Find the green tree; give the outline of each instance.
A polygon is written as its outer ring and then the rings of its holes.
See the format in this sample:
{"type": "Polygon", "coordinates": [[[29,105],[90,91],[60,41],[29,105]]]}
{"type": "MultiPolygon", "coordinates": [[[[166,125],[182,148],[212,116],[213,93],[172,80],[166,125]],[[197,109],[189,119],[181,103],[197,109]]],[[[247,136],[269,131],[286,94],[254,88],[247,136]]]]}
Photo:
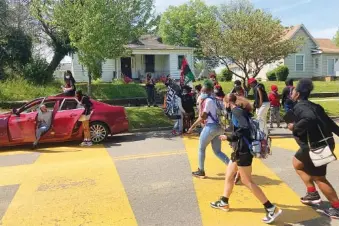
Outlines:
{"type": "Polygon", "coordinates": [[[338,31],[337,31],[335,36],[334,36],[333,40],[337,47],[338,46],[339,48],[339,28],[338,31]]]}
{"type": "Polygon", "coordinates": [[[54,14],[56,21],[62,28],[68,32],[71,44],[77,51],[80,63],[88,69],[89,81],[89,94],[93,72],[100,70],[99,65],[107,59],[113,59],[129,53],[125,46],[128,42],[137,38],[142,34],[148,31],[153,24],[152,22],[154,9],[153,0],[132,0],[134,1],[118,0],[111,1],[103,0],[64,0],[56,5],[54,9],[54,14]]]}
{"type": "MultiPolygon", "coordinates": [[[[162,14],[159,26],[159,34],[163,39],[164,43],[172,45],[192,47],[195,48],[195,55],[198,60],[203,60],[206,56],[203,54],[199,37],[198,30],[203,24],[207,23],[205,26],[209,26],[208,25],[209,20],[206,19],[211,17],[211,7],[207,6],[202,0],[190,0],[189,2],[178,6],[171,6],[162,14]]],[[[219,62],[212,59],[206,58],[206,62],[212,69],[218,66],[219,62]]]]}
{"type": "Polygon", "coordinates": [[[38,38],[41,43],[45,44],[53,50],[53,57],[47,68],[47,74],[52,75],[57,67],[58,67],[62,59],[68,54],[73,52],[74,50],[71,45],[69,35],[67,30],[62,26],[58,22],[55,17],[54,12],[55,7],[60,3],[60,1],[48,0],[30,0],[30,10],[31,14],[36,20],[38,27],[38,33],[41,34],[38,38]]]}
{"type": "Polygon", "coordinates": [[[285,29],[281,24],[280,20],[273,18],[271,14],[262,10],[255,9],[251,3],[246,0],[240,1],[231,1],[230,3],[213,8],[213,16],[209,18],[210,21],[208,26],[203,26],[199,31],[199,35],[204,52],[208,55],[218,57],[222,63],[236,76],[244,81],[250,77],[256,77],[266,64],[282,59],[292,53],[297,51],[297,47],[301,44],[299,39],[293,40],[284,40],[285,29]],[[241,74],[230,70],[230,64],[235,64],[242,72],[241,74]]]}

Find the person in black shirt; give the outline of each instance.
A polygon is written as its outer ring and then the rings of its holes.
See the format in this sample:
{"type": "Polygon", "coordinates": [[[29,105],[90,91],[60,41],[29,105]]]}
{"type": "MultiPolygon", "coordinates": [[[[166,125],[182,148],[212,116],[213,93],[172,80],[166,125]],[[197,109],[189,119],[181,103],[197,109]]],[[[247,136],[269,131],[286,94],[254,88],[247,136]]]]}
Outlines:
{"type": "Polygon", "coordinates": [[[310,150],[310,147],[324,146],[328,145],[333,153],[335,147],[335,143],[333,137],[333,132],[339,137],[339,128],[333,120],[328,116],[320,105],[310,102],[308,99],[313,88],[313,82],[309,79],[301,79],[292,93],[292,100],[296,102],[296,104],[293,109],[295,119],[295,123],[289,123],[288,128],[292,131],[295,138],[300,147],[293,159],[293,165],[297,173],[307,187],[307,194],[301,198],[301,202],[305,204],[318,204],[321,202],[321,198],[316,190],[315,183],[321,191],[330,202],[333,207],[324,211],[325,214],[333,218],[339,219],[339,199],[333,187],[326,178],[327,164],[319,167],[314,166],[309,154],[310,150]]]}
{"type": "Polygon", "coordinates": [[[90,124],[89,126],[90,121],[90,117],[92,112],[92,109],[93,105],[88,96],[83,94],[81,90],[78,90],[76,93],[76,97],[81,104],[85,109],[83,113],[83,114],[79,120],[79,121],[83,121],[82,122],[84,133],[84,140],[81,144],[81,146],[92,146],[90,130],[90,124]]]}
{"type": "Polygon", "coordinates": [[[185,110],[186,114],[184,117],[184,132],[186,132],[194,122],[195,118],[195,113],[194,108],[195,104],[192,94],[191,96],[191,92],[192,88],[186,85],[187,86],[183,86],[183,90],[181,98],[182,104],[183,109],[185,110]]]}
{"type": "Polygon", "coordinates": [[[282,212],[282,210],[271,203],[260,188],[252,181],[252,164],[253,156],[251,152],[249,144],[251,143],[250,128],[248,117],[248,113],[236,105],[237,97],[233,94],[226,95],[225,106],[227,108],[231,108],[232,112],[232,119],[234,126],[234,131],[229,135],[221,135],[220,140],[226,140],[233,143],[233,152],[231,156],[232,161],[227,167],[225,179],[225,185],[223,195],[218,201],[210,203],[211,207],[227,211],[229,210],[229,199],[234,186],[234,177],[238,170],[239,171],[242,183],[252,192],[263,205],[267,213],[265,218],[263,218],[263,223],[272,223],[282,212]]]}
{"type": "Polygon", "coordinates": [[[152,77],[151,74],[147,74],[146,82],[146,86],[148,106],[149,107],[153,104],[154,108],[155,107],[157,106],[155,102],[155,82],[152,77]]]}
{"type": "Polygon", "coordinates": [[[285,81],[286,86],[282,92],[282,99],[281,103],[286,113],[287,112],[293,108],[294,103],[292,99],[291,100],[291,95],[294,88],[293,85],[293,79],[289,79],[285,81]]]}
{"type": "Polygon", "coordinates": [[[268,134],[267,121],[267,116],[270,106],[270,104],[269,99],[264,86],[263,84],[257,82],[256,78],[251,78],[248,80],[248,84],[252,87],[254,95],[254,108],[256,109],[257,119],[259,122],[259,126],[261,131],[263,131],[267,136],[268,134]]]}
{"type": "Polygon", "coordinates": [[[64,74],[64,80],[65,84],[66,85],[62,86],[63,92],[65,96],[75,96],[76,89],[75,84],[76,82],[73,76],[71,71],[67,70],[64,74]]]}

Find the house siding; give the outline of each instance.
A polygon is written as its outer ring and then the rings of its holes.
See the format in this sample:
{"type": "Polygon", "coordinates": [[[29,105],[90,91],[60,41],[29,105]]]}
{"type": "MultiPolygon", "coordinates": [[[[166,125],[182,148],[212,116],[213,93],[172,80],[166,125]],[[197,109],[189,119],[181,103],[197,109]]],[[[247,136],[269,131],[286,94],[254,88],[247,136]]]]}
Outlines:
{"type": "Polygon", "coordinates": [[[77,54],[73,54],[72,57],[72,73],[74,77],[77,82],[87,82],[88,80],[88,76],[86,68],[84,67],[79,63],[78,56],[77,54]]]}
{"type": "MultiPolygon", "coordinates": [[[[328,74],[328,59],[339,59],[339,55],[339,54],[321,54],[322,56],[321,66],[322,68],[322,76],[327,76],[328,74]]],[[[338,60],[337,64],[339,61],[339,60],[338,60]]]]}
{"type": "Polygon", "coordinates": [[[111,82],[114,75],[115,69],[116,71],[115,64],[115,60],[113,59],[107,59],[102,65],[102,75],[101,80],[105,82],[111,82]]]}
{"type": "MultiPolygon", "coordinates": [[[[178,79],[180,78],[180,73],[181,69],[178,69],[178,56],[183,54],[186,58],[193,73],[194,72],[193,55],[193,50],[184,50],[133,50],[132,53],[131,60],[132,78],[141,78],[141,79],[145,77],[145,62],[144,55],[155,55],[155,73],[165,75],[170,74],[173,78],[178,79]]],[[[116,72],[116,77],[119,78],[121,77],[121,64],[120,57],[116,59],[109,59],[104,62],[102,66],[102,76],[101,80],[105,82],[110,82],[113,78],[115,70],[116,72]]],[[[82,82],[86,82],[88,79],[87,74],[87,70],[79,63],[77,54],[73,54],[72,59],[72,71],[76,81],[82,82]]]]}
{"type": "Polygon", "coordinates": [[[194,54],[187,53],[183,53],[181,54],[171,54],[170,57],[170,73],[171,77],[176,78],[174,79],[179,79],[180,77],[181,70],[182,69],[178,68],[178,56],[180,55],[184,55],[186,58],[192,72],[194,72],[193,55],[194,54]]]}
{"type": "Polygon", "coordinates": [[[304,44],[300,51],[299,52],[295,54],[291,54],[287,57],[284,60],[285,64],[289,69],[289,78],[310,78],[314,76],[315,76],[315,74],[313,70],[313,62],[312,49],[316,49],[316,45],[303,29],[302,27],[297,33],[296,32],[295,38],[300,37],[300,36],[304,38],[304,44]],[[304,55],[304,71],[296,71],[296,65],[295,67],[296,59],[295,61],[296,55],[304,55]]]}

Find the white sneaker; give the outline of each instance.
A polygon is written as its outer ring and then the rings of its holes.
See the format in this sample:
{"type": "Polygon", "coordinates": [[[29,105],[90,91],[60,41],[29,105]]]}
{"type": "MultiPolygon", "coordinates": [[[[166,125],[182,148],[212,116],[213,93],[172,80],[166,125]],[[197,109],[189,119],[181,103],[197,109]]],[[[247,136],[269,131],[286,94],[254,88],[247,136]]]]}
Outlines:
{"type": "Polygon", "coordinates": [[[86,144],[86,146],[92,146],[94,144],[90,141],[87,141],[86,144]]]}
{"type": "Polygon", "coordinates": [[[281,215],[282,211],[281,209],[275,206],[271,209],[273,210],[269,209],[271,210],[266,210],[267,212],[266,216],[262,219],[264,223],[269,224],[273,222],[277,217],[281,215]]]}

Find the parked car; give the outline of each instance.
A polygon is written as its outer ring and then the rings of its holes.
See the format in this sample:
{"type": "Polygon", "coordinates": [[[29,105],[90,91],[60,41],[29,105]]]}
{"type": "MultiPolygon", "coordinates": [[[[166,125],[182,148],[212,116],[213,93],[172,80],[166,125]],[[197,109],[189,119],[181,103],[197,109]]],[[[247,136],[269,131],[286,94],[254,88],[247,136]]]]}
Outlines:
{"type": "MultiPolygon", "coordinates": [[[[17,109],[13,109],[11,112],[0,114],[0,147],[7,146],[12,146],[33,143],[36,137],[35,137],[37,122],[38,109],[43,103],[49,111],[53,111],[53,115],[52,124],[48,132],[43,135],[40,141],[42,143],[71,141],[83,139],[83,129],[80,122],[78,121],[84,111],[84,109],[75,97],[51,96],[52,97],[39,98],[32,101],[17,109]]],[[[108,135],[112,135],[129,131],[128,130],[128,118],[124,107],[120,106],[113,106],[94,100],[92,100],[94,110],[90,120],[90,128],[92,141],[95,143],[99,143],[105,140],[108,135]]]]}

